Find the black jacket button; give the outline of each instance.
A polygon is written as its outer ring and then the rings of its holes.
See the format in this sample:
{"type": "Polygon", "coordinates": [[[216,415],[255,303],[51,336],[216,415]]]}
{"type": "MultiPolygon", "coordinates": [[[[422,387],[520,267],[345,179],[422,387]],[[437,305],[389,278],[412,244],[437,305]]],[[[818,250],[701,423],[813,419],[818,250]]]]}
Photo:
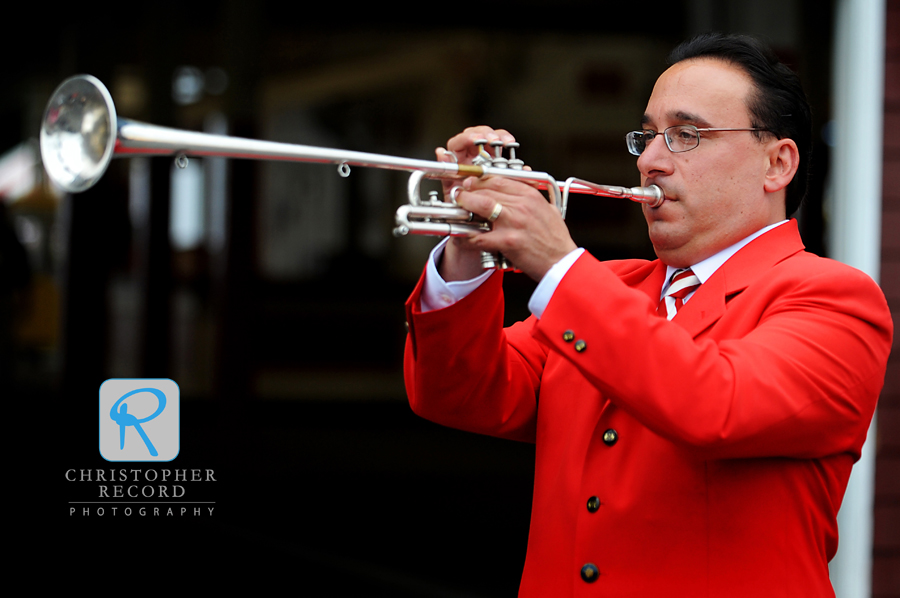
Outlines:
{"type": "Polygon", "coordinates": [[[588,499],[587,504],[587,510],[592,513],[596,512],[601,504],[599,497],[593,496],[588,499]]]}
{"type": "Polygon", "coordinates": [[[575,336],[574,332],[571,330],[567,330],[563,333],[562,337],[565,342],[570,342],[574,340],[575,336]]]}
{"type": "Polygon", "coordinates": [[[618,433],[613,429],[607,429],[603,434],[603,442],[608,446],[613,446],[618,440],[618,433]]]}
{"type": "Polygon", "coordinates": [[[592,583],[596,581],[600,574],[598,569],[593,563],[588,563],[583,566],[580,573],[583,580],[588,583],[592,583]]]}
{"type": "Polygon", "coordinates": [[[586,348],[586,342],[583,340],[579,340],[574,343],[574,348],[576,352],[583,352],[586,348]]]}

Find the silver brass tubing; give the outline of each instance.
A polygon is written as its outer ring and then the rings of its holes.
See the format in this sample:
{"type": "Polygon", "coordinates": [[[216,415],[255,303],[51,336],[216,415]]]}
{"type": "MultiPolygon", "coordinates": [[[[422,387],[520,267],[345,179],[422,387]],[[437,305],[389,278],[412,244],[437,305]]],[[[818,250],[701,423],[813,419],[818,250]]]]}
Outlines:
{"type": "Polygon", "coordinates": [[[489,231],[490,227],[487,222],[475,220],[473,214],[461,208],[446,204],[446,206],[421,206],[403,205],[398,208],[395,215],[396,227],[394,231],[395,236],[404,236],[408,234],[413,234],[439,236],[464,236],[489,231]]]}
{"type": "MultiPolygon", "coordinates": [[[[350,166],[372,167],[412,172],[408,188],[409,204],[397,210],[395,235],[418,234],[444,236],[468,235],[490,230],[490,224],[450,202],[420,200],[419,188],[422,178],[448,179],[472,176],[498,176],[520,180],[546,191],[564,219],[570,192],[632,199],[656,207],[664,201],[664,194],[658,186],[628,188],[601,185],[570,177],[562,187],[547,173],[486,165],[471,165],[406,158],[370,153],[242,138],[181,130],[118,118],[111,96],[103,84],[89,74],[66,79],[52,95],[44,114],[40,136],[42,161],[49,177],[64,190],[75,193],[88,189],[102,177],[112,158],[120,156],[177,156],[180,163],[188,156],[237,158],[338,164],[341,176],[349,176],[350,166]]],[[[509,264],[502,256],[486,257],[485,266],[508,268],[509,264]]]]}
{"type": "Polygon", "coordinates": [[[182,130],[117,118],[111,96],[100,81],[90,75],[80,75],[64,81],[54,93],[45,112],[41,134],[42,157],[50,177],[65,190],[75,192],[86,190],[101,178],[112,157],[134,155],[156,156],[177,155],[238,158],[322,163],[424,172],[431,178],[498,175],[550,186],[556,183],[547,173],[523,171],[405,158],[371,153],[250,139],[182,130]]]}
{"type": "Polygon", "coordinates": [[[647,204],[652,209],[662,204],[665,199],[664,191],[656,185],[651,185],[647,187],[623,187],[598,184],[571,176],[563,185],[563,206],[567,204],[569,192],[607,197],[621,198],[647,204]]]}
{"type": "Polygon", "coordinates": [[[67,79],[55,91],[45,111],[41,132],[41,148],[44,165],[52,179],[65,190],[72,192],[84,191],[102,177],[112,157],[133,155],[160,156],[171,155],[206,156],[291,161],[374,167],[410,171],[424,171],[434,177],[482,175],[482,168],[450,163],[402,158],[378,154],[257,140],[174,129],[118,118],[110,94],[100,81],[88,74],[67,79]]]}
{"type": "Polygon", "coordinates": [[[460,175],[460,165],[455,164],[397,157],[370,153],[234,137],[173,129],[123,119],[119,121],[118,136],[115,151],[115,155],[174,155],[182,153],[190,156],[207,157],[222,157],[315,163],[327,163],[410,171],[423,171],[436,176],[460,175]]]}
{"type": "MultiPolygon", "coordinates": [[[[112,157],[135,155],[175,156],[180,155],[257,159],[322,163],[424,172],[428,178],[448,178],[472,176],[502,176],[528,182],[550,193],[556,207],[562,207],[560,187],[552,176],[546,173],[487,166],[477,166],[398,157],[371,153],[251,139],[180,130],[118,118],[110,94],[100,81],[89,75],[79,75],[66,80],[56,90],[48,103],[41,129],[41,147],[44,163],[52,179],[65,190],[75,192],[86,190],[100,179],[112,157]]],[[[602,189],[627,189],[600,185],[572,178],[570,192],[603,195],[602,189]]],[[[636,198],[644,188],[634,188],[636,198]]],[[[611,196],[632,197],[611,192],[611,196]]]]}

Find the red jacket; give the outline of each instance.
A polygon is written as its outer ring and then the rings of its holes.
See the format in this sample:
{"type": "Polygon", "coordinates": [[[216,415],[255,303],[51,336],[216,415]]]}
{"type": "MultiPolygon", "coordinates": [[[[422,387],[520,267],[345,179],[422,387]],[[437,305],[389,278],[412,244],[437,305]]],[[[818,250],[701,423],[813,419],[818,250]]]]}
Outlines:
{"type": "Polygon", "coordinates": [[[655,314],[666,269],[659,261],[600,262],[585,253],[562,279],[540,321],[533,317],[504,330],[501,275],[495,275],[462,302],[424,315],[418,309],[421,281],[407,304],[406,386],[413,411],[447,426],[536,443],[535,487],[527,555],[519,595],[525,597],[580,596],[728,596],[834,596],[826,567],[837,548],[837,515],[852,466],[859,456],[883,381],[892,337],[892,320],[882,292],[869,277],[850,267],[804,252],[795,221],[762,235],[735,254],[702,286],[671,322],[655,314]]]}

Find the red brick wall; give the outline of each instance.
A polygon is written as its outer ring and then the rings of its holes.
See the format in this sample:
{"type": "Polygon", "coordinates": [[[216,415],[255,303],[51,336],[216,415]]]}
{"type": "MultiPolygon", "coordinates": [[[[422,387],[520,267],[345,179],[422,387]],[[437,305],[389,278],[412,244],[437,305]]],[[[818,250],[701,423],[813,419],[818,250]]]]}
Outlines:
{"type": "MultiPolygon", "coordinates": [[[[875,523],[873,557],[873,598],[900,598],[900,354],[896,332],[894,348],[889,362],[885,386],[879,405],[876,453],[875,523]]],[[[887,0],[884,125],[883,209],[881,282],[888,299],[896,326],[900,325],[900,0],[887,0]]]]}

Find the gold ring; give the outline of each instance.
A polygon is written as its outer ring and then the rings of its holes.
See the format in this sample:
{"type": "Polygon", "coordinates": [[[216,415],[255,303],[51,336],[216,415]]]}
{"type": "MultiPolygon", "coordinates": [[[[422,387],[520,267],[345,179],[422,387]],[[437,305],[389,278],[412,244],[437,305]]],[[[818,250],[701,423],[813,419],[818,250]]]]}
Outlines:
{"type": "Polygon", "coordinates": [[[498,201],[494,206],[493,211],[487,219],[488,221],[492,222],[492,223],[496,221],[500,214],[503,206],[498,201]]]}

